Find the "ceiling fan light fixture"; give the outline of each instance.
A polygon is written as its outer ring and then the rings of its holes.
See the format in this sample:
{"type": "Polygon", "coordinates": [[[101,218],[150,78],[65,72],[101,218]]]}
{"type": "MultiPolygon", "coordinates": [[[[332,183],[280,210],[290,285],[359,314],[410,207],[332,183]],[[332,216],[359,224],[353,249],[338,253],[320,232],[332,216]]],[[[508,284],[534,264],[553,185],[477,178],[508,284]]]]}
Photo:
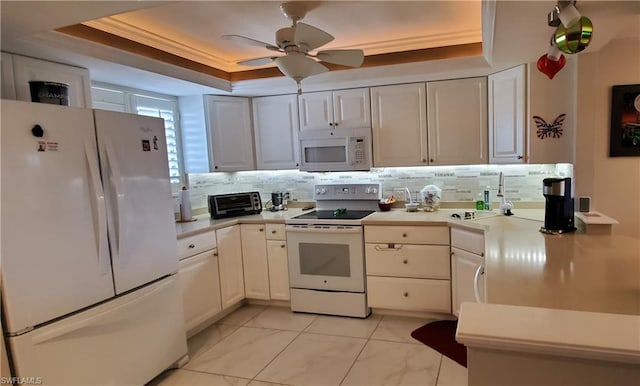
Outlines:
{"type": "Polygon", "coordinates": [[[311,76],[320,74],[328,71],[327,67],[324,66],[309,58],[302,54],[297,53],[293,53],[286,56],[279,57],[275,59],[275,62],[280,71],[286,76],[298,81],[311,76]]]}

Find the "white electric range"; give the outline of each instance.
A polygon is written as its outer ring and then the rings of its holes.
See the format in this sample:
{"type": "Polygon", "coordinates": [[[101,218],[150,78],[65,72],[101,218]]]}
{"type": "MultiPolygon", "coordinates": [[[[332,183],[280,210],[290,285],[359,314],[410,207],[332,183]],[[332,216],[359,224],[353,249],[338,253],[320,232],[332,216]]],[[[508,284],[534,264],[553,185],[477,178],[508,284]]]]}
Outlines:
{"type": "Polygon", "coordinates": [[[314,197],[317,203],[317,210],[286,220],[286,225],[291,293],[291,307],[293,311],[357,317],[366,318],[371,312],[367,306],[365,284],[364,236],[361,220],[375,211],[381,196],[381,185],[374,183],[363,184],[338,184],[316,185],[314,197]]]}

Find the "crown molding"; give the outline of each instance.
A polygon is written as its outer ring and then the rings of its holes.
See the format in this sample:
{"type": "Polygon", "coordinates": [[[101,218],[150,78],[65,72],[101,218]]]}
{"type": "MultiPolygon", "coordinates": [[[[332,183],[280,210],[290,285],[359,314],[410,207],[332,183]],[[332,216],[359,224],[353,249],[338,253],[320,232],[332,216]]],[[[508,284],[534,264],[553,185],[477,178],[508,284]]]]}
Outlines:
{"type": "MultiPolygon", "coordinates": [[[[82,23],[83,25],[136,42],[197,62],[228,72],[246,71],[246,66],[240,66],[235,62],[251,59],[251,57],[229,60],[204,50],[188,46],[178,41],[157,34],[117,19],[117,17],[108,17],[82,23]]],[[[434,34],[345,46],[333,47],[330,49],[362,49],[366,55],[375,55],[451,46],[482,42],[482,29],[471,29],[449,33],[434,34]]],[[[269,68],[274,66],[262,66],[269,68]]]]}
{"type": "Polygon", "coordinates": [[[141,28],[122,21],[114,17],[106,17],[101,19],[80,23],[83,25],[132,41],[142,44],[197,62],[229,72],[238,70],[242,68],[233,61],[229,61],[210,52],[186,45],[178,41],[162,36],[141,28]]]}

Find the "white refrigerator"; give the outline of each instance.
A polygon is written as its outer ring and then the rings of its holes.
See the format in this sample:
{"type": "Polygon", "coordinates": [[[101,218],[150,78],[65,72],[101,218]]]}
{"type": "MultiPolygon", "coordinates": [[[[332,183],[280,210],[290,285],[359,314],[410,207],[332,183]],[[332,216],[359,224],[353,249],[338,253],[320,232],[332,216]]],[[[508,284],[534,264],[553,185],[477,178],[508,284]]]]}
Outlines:
{"type": "Polygon", "coordinates": [[[142,385],[167,368],[187,357],[180,290],[177,280],[177,246],[163,123],[161,119],[121,113],[6,100],[1,101],[0,145],[1,189],[0,263],[4,333],[7,339],[14,376],[48,385],[142,385]]]}

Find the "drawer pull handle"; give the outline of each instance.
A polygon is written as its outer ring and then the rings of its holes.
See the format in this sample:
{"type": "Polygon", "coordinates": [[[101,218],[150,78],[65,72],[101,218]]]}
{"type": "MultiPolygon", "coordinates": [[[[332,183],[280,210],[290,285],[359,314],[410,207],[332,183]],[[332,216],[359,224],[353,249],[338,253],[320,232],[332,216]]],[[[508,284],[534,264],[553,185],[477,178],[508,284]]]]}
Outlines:
{"type": "Polygon", "coordinates": [[[263,228],[259,228],[259,231],[262,232],[264,231],[263,228]]]}
{"type": "Polygon", "coordinates": [[[451,251],[450,254],[452,257],[454,255],[454,251],[451,251]]]}
{"type": "Polygon", "coordinates": [[[409,295],[408,292],[404,292],[403,296],[406,297],[410,296],[409,295]]]}
{"type": "Polygon", "coordinates": [[[281,248],[285,248],[285,245],[283,244],[282,243],[281,248]]]}
{"type": "Polygon", "coordinates": [[[218,252],[214,252],[213,256],[214,255],[216,257],[218,257],[218,252]]]}
{"type": "Polygon", "coordinates": [[[399,251],[404,246],[400,245],[396,246],[395,244],[391,243],[389,245],[388,243],[386,248],[382,247],[379,245],[375,245],[374,249],[377,251],[383,251],[381,252],[390,251],[399,251]]]}
{"type": "Polygon", "coordinates": [[[408,260],[404,259],[406,260],[403,260],[403,264],[408,264],[408,260]]]}
{"type": "Polygon", "coordinates": [[[271,232],[272,234],[276,234],[278,232],[276,230],[272,230],[271,232]]]}
{"type": "Polygon", "coordinates": [[[195,247],[195,245],[193,244],[191,244],[187,247],[190,249],[194,249],[195,247]]]}
{"type": "Polygon", "coordinates": [[[402,237],[406,238],[408,236],[406,235],[408,234],[404,233],[403,232],[402,237]]]}

